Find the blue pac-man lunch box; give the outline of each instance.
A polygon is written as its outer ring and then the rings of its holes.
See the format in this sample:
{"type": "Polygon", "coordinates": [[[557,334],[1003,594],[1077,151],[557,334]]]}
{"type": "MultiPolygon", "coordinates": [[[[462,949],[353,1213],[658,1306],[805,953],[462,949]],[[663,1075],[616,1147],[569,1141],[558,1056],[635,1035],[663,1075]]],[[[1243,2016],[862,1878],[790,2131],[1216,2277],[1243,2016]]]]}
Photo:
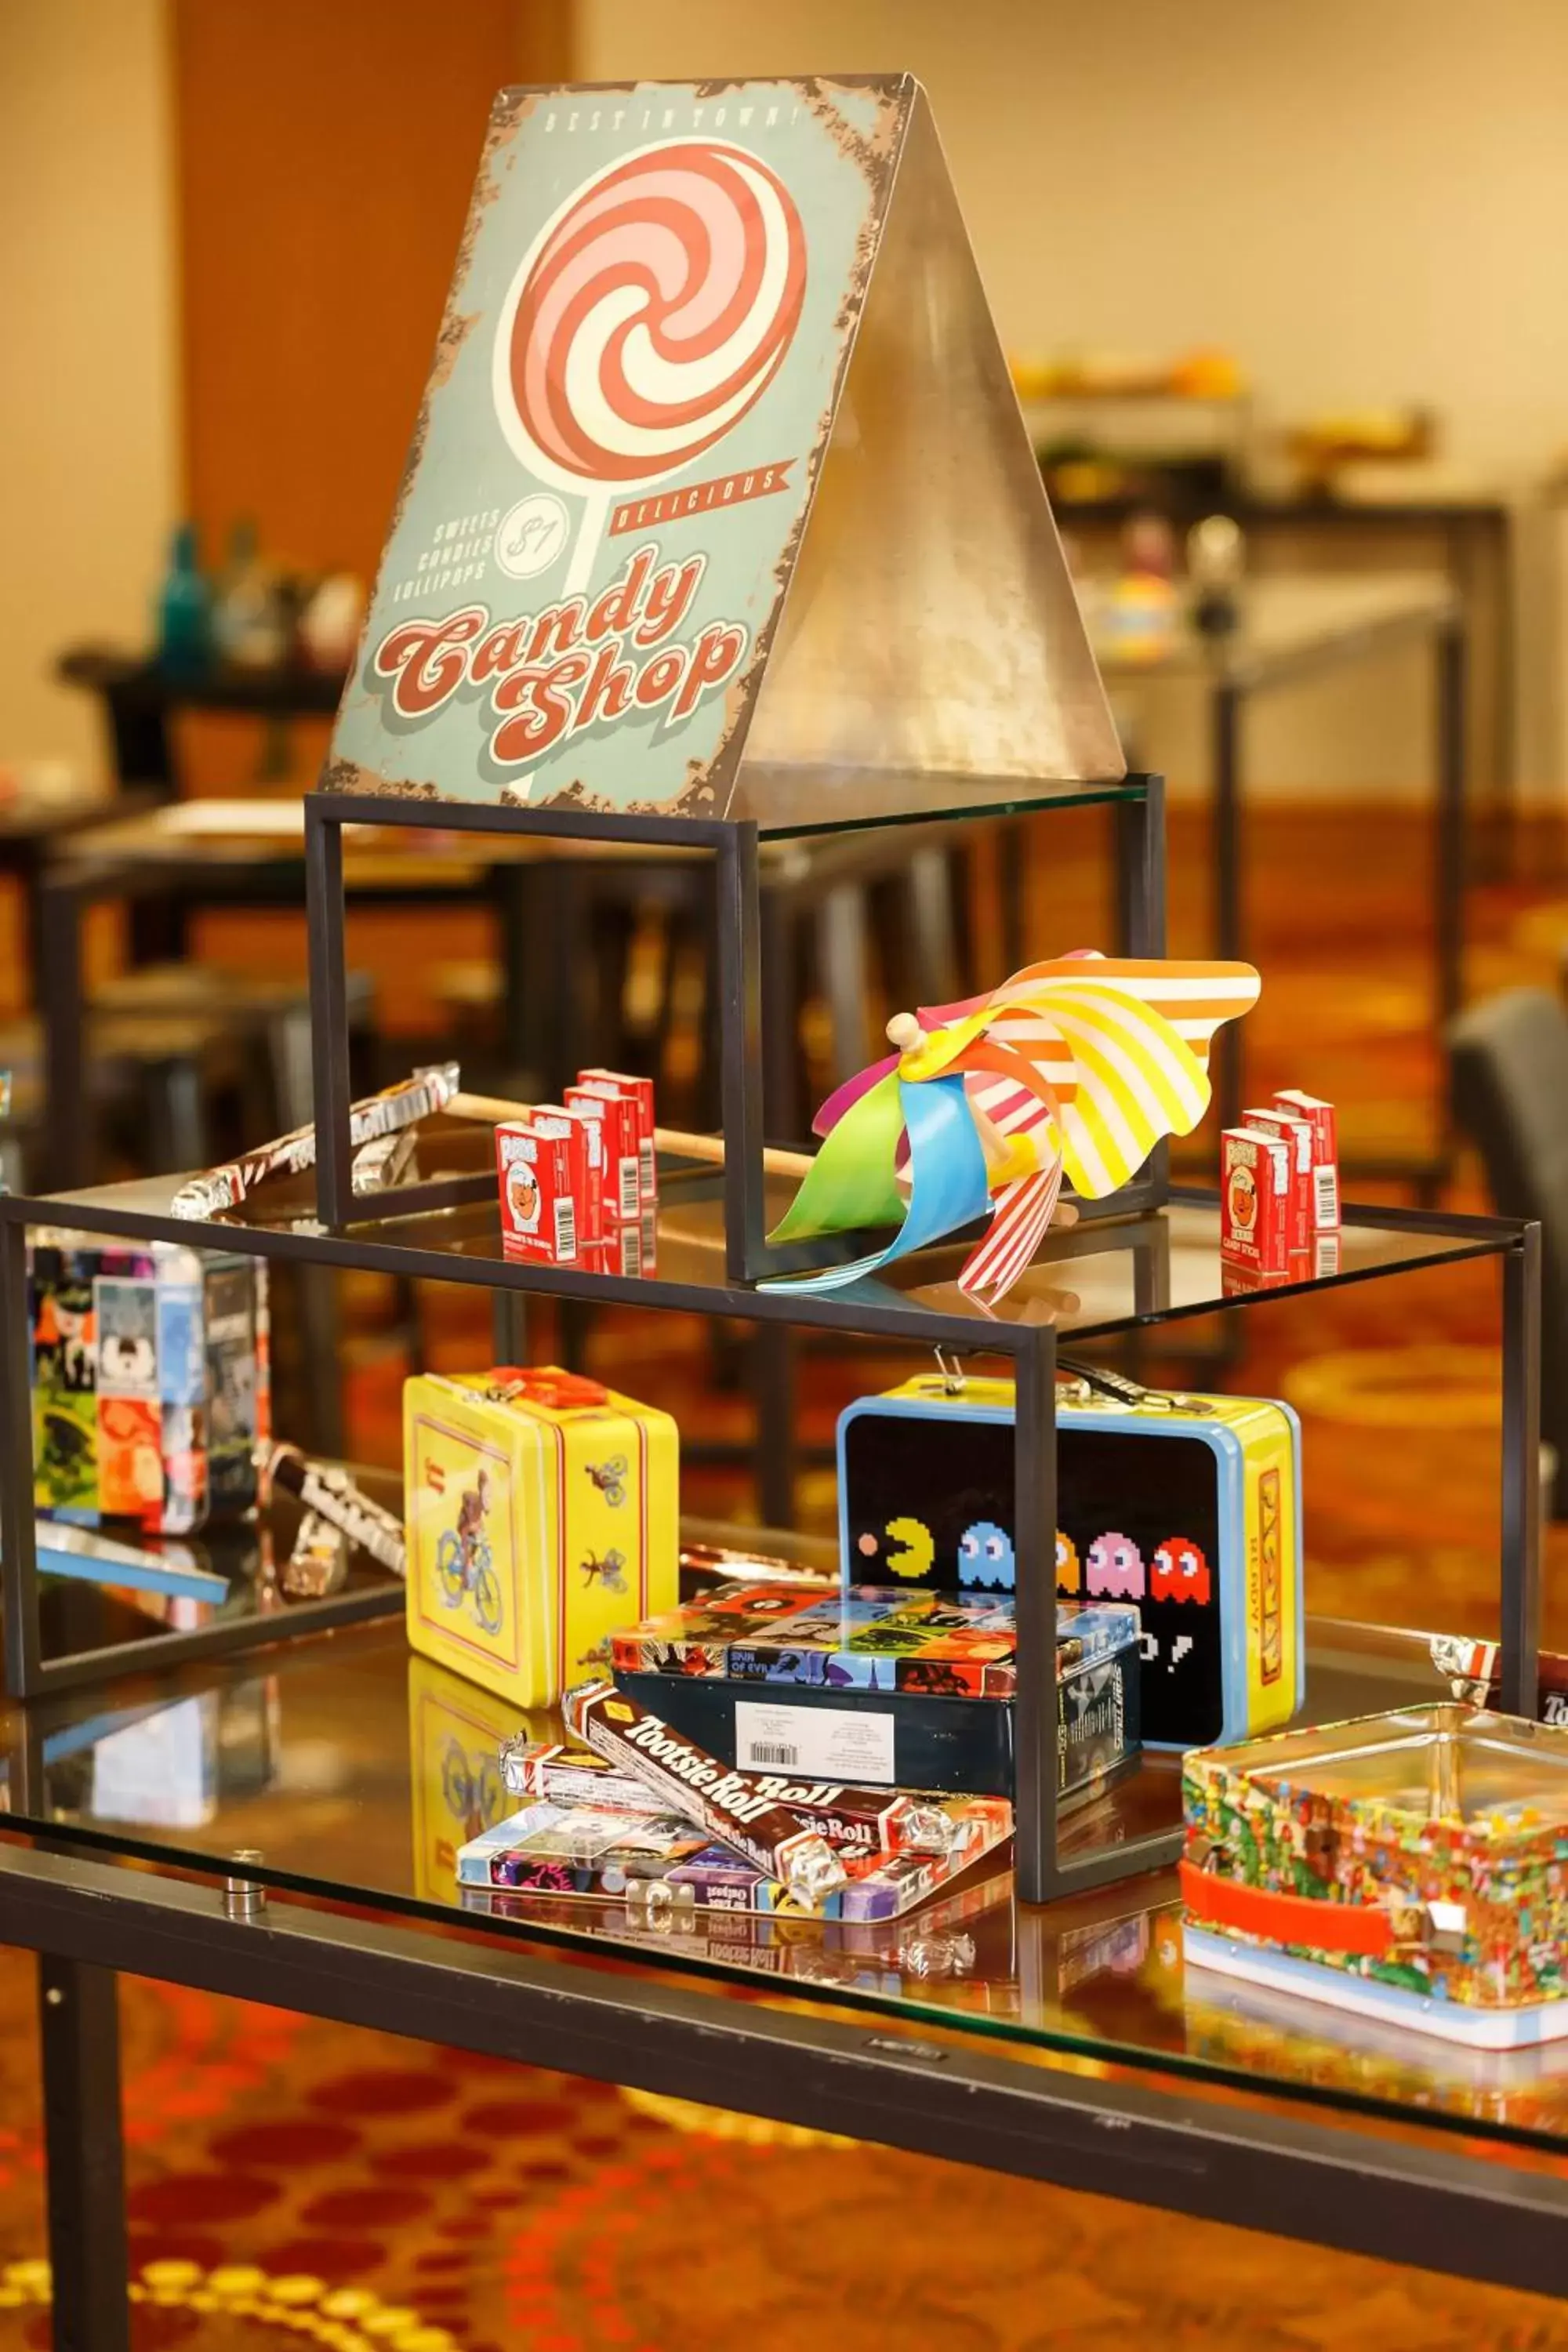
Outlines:
{"type": "MultiPolygon", "coordinates": [[[[1109,1398],[1080,1379],[1058,1389],[1058,1598],[1135,1601],[1142,1620],[1141,1733],[1145,1746],[1180,1748],[1242,1740],[1287,1723],[1302,1703],[1304,1671],[1300,1421],[1288,1404],[1269,1399],[1160,1394],[1118,1380],[1109,1398]]],[[[944,1591],[1013,1591],[1014,1391],[1012,1381],[931,1375],[850,1404],[837,1423],[837,1462],[842,1573],[847,1585],[923,1585],[944,1591]]]]}

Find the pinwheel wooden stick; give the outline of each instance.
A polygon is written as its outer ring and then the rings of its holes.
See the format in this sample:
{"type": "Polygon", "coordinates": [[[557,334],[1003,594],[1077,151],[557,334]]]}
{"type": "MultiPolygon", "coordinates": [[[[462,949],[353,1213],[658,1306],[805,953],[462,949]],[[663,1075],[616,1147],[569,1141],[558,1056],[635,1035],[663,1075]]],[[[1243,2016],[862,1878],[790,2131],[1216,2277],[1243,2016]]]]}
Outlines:
{"type": "MultiPolygon", "coordinates": [[[[656,1126],[653,1135],[657,1153],[722,1167],[727,1160],[724,1137],[656,1126]]],[[[447,1116],[471,1121],[496,1124],[532,1116],[538,1106],[459,1091],[445,1107],[447,1116]]],[[[815,1164],[811,1154],[770,1146],[762,1154],[764,1172],[801,1181],[815,1164]]]]}

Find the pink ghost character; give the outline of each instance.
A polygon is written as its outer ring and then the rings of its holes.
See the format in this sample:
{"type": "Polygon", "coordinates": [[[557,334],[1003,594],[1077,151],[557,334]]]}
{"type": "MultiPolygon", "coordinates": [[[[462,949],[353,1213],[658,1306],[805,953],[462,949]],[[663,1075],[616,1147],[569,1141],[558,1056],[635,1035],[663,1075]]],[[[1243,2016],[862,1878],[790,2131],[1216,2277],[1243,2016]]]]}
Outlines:
{"type": "Polygon", "coordinates": [[[1089,1594],[1142,1600],[1145,1588],[1144,1563],[1137,1545],[1119,1531],[1106,1531],[1098,1536],[1090,1546],[1087,1559],[1087,1585],[1089,1594]]]}

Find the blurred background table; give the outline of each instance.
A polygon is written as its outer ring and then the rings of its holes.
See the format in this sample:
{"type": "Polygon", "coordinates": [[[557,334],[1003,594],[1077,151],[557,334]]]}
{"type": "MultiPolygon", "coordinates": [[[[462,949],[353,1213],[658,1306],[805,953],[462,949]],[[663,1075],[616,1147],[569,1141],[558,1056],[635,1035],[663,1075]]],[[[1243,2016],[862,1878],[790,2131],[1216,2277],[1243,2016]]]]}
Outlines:
{"type": "MultiPolygon", "coordinates": [[[[1206,635],[1189,619],[1168,648],[1139,654],[1120,651],[1112,638],[1098,646],[1101,669],[1120,712],[1133,700],[1138,684],[1168,677],[1191,681],[1205,697],[1214,829],[1213,950],[1226,959],[1247,954],[1244,898],[1246,847],[1245,720],[1249,705],[1262,694],[1376,656],[1404,639],[1430,646],[1435,691],[1433,846],[1428,884],[1434,1019],[1439,1032],[1457,1013],[1463,995],[1464,893],[1467,857],[1466,645],[1461,605],[1454,588],[1438,574],[1266,577],[1248,583],[1238,595],[1235,627],[1206,635]]],[[[1366,1179],[1411,1181],[1424,1201],[1433,1199],[1449,1166],[1448,1146],[1440,1133],[1435,1151],[1418,1160],[1358,1156],[1346,1161],[1349,1172],[1366,1179]]],[[[1216,1041],[1216,1090],[1222,1125],[1235,1125],[1246,1100],[1243,1024],[1231,1024],[1216,1041]]]]}

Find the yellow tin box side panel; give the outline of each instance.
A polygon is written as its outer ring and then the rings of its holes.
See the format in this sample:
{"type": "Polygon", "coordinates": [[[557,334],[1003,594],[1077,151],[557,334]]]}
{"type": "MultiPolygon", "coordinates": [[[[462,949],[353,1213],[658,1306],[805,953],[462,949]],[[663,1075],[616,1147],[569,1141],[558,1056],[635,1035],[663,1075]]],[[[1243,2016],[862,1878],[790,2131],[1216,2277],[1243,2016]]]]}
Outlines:
{"type": "Polygon", "coordinates": [[[557,1485],[559,1521],[564,1531],[550,1597],[556,1694],[604,1668],[612,1633],[657,1612],[673,1609],[679,1601],[679,1432],[671,1416],[611,1391],[603,1406],[556,1412],[527,1405],[550,1446],[557,1485]]]}
{"type": "Polygon", "coordinates": [[[1294,1425],[1277,1405],[1259,1402],[1245,1421],[1239,1415],[1233,1424],[1241,1442],[1247,1573],[1247,1737],[1287,1724],[1295,1711],[1301,1636],[1299,1593],[1297,1464],[1294,1425]]]}

